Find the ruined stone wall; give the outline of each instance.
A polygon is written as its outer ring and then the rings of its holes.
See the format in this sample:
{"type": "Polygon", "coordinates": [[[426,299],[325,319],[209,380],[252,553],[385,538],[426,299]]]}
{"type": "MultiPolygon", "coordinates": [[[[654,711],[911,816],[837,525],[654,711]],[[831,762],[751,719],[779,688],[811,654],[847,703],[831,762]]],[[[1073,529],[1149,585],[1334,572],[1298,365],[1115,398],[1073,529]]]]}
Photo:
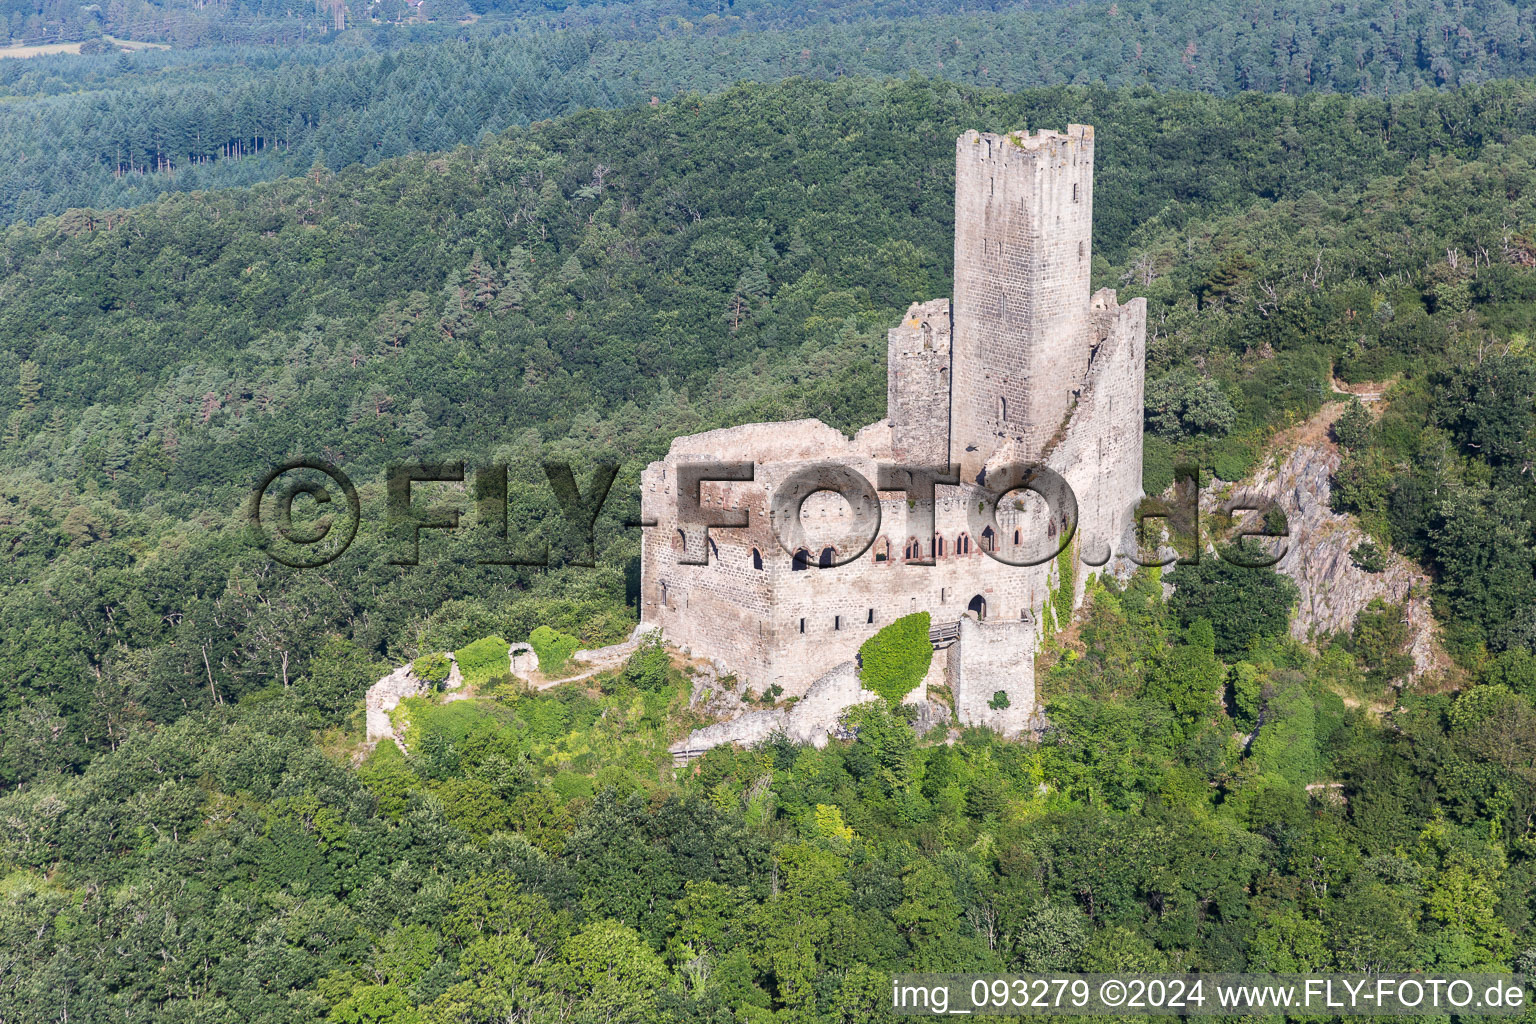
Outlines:
{"type": "Polygon", "coordinates": [[[1137,298],[1121,307],[1112,290],[1104,289],[1094,295],[1091,317],[1093,341],[1085,383],[1061,438],[1046,454],[1046,463],[1064,476],[1078,497],[1079,515],[1074,607],[1082,602],[1086,577],[1104,566],[1122,575],[1129,567],[1129,555],[1134,551],[1133,514],[1142,492],[1143,452],[1142,436],[1145,353],[1145,299],[1137,298]]]}
{"type": "Polygon", "coordinates": [[[949,678],[955,700],[956,716],[962,724],[989,727],[1005,735],[1018,735],[1031,727],[1035,717],[1034,659],[1037,648],[1037,635],[1032,621],[977,621],[965,616],[959,622],[960,638],[949,650],[949,678]],[[1008,696],[1008,708],[993,708],[989,704],[1000,690],[1008,696]]]}
{"type": "Polygon", "coordinates": [[[951,328],[949,299],[938,299],[911,305],[902,323],[888,332],[888,410],[894,459],[911,464],[934,466],[947,464],[949,451],[951,328]]]}
{"type": "Polygon", "coordinates": [[[878,479],[878,462],[890,460],[890,450],[864,444],[879,432],[852,440],[814,420],[761,426],[680,439],[664,461],[651,464],[642,475],[642,511],[658,525],[646,529],[642,554],[642,623],[661,628],[670,642],[696,655],[713,659],[761,689],[779,684],[788,696],[801,694],[831,666],[855,657],[860,645],[882,627],[906,614],[927,610],[935,623],[953,622],[971,608],[990,619],[1035,617],[1047,594],[1049,565],[1018,567],[993,559],[982,550],[990,542],[1004,553],[1041,549],[1048,541],[1043,502],[1023,512],[1001,511],[991,538],[979,531],[972,514],[983,495],[974,485],[938,486],[931,510],[934,532],[919,539],[916,524],[931,506],[910,503],[905,492],[880,493],[880,522],[873,542],[849,565],[819,566],[824,547],[833,547],[835,561],[848,557],[872,531],[841,498],[822,491],[806,500],[801,514],[808,538],[806,568],[796,569],[793,553],[780,546],[767,516],[773,489],[805,466],[828,462],[849,466],[874,484],[878,479]],[[708,565],[681,564],[684,551],[700,552],[706,542],[677,526],[675,482],[681,462],[732,457],[757,459],[752,483],[705,483],[701,491],[705,508],[745,508],[749,521],[744,528],[710,528],[708,565]],[[915,539],[920,562],[907,558],[915,539]]]}
{"type": "Polygon", "coordinates": [[[430,688],[415,675],[411,664],[406,664],[381,679],[367,690],[365,701],[366,740],[371,743],[395,735],[389,713],[395,709],[403,698],[423,695],[430,688]]]}
{"type": "Polygon", "coordinates": [[[1019,442],[1026,458],[1034,459],[1059,429],[1086,370],[1092,215],[1093,131],[1088,126],[1070,125],[1066,134],[1048,131],[999,135],[969,131],[957,140],[951,436],[951,456],[971,480],[994,450],[1009,439],[1019,442]]]}
{"type": "MultiPolygon", "coordinates": [[[[815,420],[735,429],[680,439],[665,461],[652,464],[642,477],[643,510],[659,524],[645,531],[641,600],[644,623],[662,628],[669,640],[693,654],[714,659],[761,690],[778,684],[788,696],[801,694],[831,666],[854,658],[862,642],[899,616],[927,610],[935,623],[954,622],[971,610],[989,622],[1026,620],[1048,628],[1042,611],[1052,586],[1053,563],[1022,567],[993,559],[983,549],[989,544],[1012,560],[1055,548],[1057,535],[1043,502],[1025,494],[1022,510],[1005,501],[992,536],[984,536],[975,512],[985,493],[971,483],[936,488],[932,536],[917,537],[921,511],[901,492],[880,493],[880,522],[876,538],[855,562],[821,568],[822,548],[831,546],[838,561],[870,532],[842,499],[823,491],[807,500],[801,515],[809,538],[804,569],[796,570],[793,553],[781,547],[767,516],[773,489],[805,466],[828,462],[848,466],[876,482],[879,462],[892,458],[878,431],[865,431],[853,440],[815,420]],[[680,564],[685,549],[697,555],[707,542],[677,527],[674,485],[678,464],[701,458],[757,460],[752,483],[706,483],[701,491],[705,508],[745,508],[750,521],[745,528],[711,528],[708,565],[680,564]],[[914,539],[918,541],[922,565],[907,557],[914,539]]],[[[1081,603],[1087,573],[1129,549],[1127,536],[1140,490],[1143,301],[1115,305],[1112,293],[1102,293],[1096,311],[1093,362],[1067,429],[1060,433],[1047,459],[1075,488],[1080,516],[1074,556],[1095,565],[1074,564],[1074,605],[1081,603]]]]}

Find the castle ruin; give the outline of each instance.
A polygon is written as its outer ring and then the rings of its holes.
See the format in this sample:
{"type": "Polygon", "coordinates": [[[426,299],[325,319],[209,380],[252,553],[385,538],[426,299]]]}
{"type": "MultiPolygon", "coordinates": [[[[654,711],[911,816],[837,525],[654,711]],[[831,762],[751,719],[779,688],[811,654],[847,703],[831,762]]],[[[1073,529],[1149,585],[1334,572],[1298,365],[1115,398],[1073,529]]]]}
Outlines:
{"type": "Polygon", "coordinates": [[[680,438],[642,473],[642,514],[649,523],[642,550],[641,628],[659,628],[670,642],[763,690],[778,685],[785,696],[802,696],[834,667],[854,660],[861,643],[895,619],[918,610],[930,612],[938,665],[953,693],[959,720],[1016,735],[1035,718],[1034,656],[1040,635],[1059,624],[1081,602],[1088,573],[1122,569],[1141,492],[1145,300],[1120,305],[1110,288],[1090,294],[1094,135],[1090,126],[1069,125],[1066,132],[966,133],[957,139],[954,296],[915,304],[888,334],[888,417],[849,437],[817,420],[743,425],[680,438]],[[1057,515],[1031,491],[994,494],[1009,465],[1049,466],[1070,484],[1079,506],[1076,532],[1062,555],[1031,566],[1009,564],[1059,547],[1057,515]],[[806,493],[804,480],[829,466],[849,467],[878,488],[867,506],[824,489],[806,493]],[[806,542],[792,551],[781,548],[773,517],[781,486],[794,490],[806,542]],[[751,480],[691,483],[689,464],[752,463],[751,480]],[[679,514],[679,471],[705,511],[744,525],[706,527],[679,514]],[[926,494],[890,466],[955,466],[955,475],[926,494]]]}

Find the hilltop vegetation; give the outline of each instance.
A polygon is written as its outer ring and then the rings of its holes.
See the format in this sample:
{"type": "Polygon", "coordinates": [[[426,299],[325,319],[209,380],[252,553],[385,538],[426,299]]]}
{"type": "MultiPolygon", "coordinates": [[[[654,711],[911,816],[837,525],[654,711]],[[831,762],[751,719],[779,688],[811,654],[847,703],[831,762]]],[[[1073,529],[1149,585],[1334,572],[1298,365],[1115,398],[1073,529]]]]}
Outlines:
{"type": "MultiPolygon", "coordinates": [[[[405,153],[479,142],[485,133],[591,107],[621,107],[687,92],[713,93],[743,81],[913,75],[1010,90],[1067,84],[1192,90],[1227,96],[1244,91],[1396,98],[1418,89],[1455,87],[1532,74],[1536,54],[1536,12],[1511,0],[1445,3],[1369,1],[1344,8],[1318,0],[1296,0],[1256,7],[1234,1],[1182,6],[1145,0],[1099,0],[1083,4],[966,4],[964,14],[937,0],[801,4],[779,0],[578,4],[558,13],[520,0],[428,0],[421,12],[433,24],[369,25],[364,16],[396,20],[402,0],[350,5],[355,30],[321,36],[332,14],[329,4],[194,5],[168,0],[162,5],[113,3],[106,29],[120,36],[227,45],[163,52],[0,61],[0,93],[16,99],[0,108],[0,223],[31,220],[72,207],[108,208],[151,201],[163,191],[194,191],[383,161],[405,153]],[[470,15],[488,15],[471,26],[457,23],[470,15]],[[266,39],[283,46],[237,46],[266,39]]],[[[11,32],[33,38],[16,24],[38,0],[19,0],[11,32]]]]}
{"type": "Polygon", "coordinates": [[[955,744],[917,738],[902,713],[877,701],[849,715],[858,737],[817,750],[776,740],[753,752],[719,748],[675,775],[664,745],[694,724],[687,678],[644,647],[624,671],[535,696],[503,676],[483,682],[477,700],[408,700],[407,754],[387,740],[355,768],[347,762],[358,733],[313,732],[297,692],[267,694],[136,733],[75,777],[52,777],[1,798],[0,893],[0,1005],[8,1019],[109,1021],[578,1022],[879,1022],[893,971],[1501,971],[1528,964],[1536,873],[1525,832],[1533,808],[1532,686],[1482,685],[1459,697],[1409,698],[1386,729],[1352,704],[1371,687],[1344,644],[1316,653],[1268,632],[1223,664],[1209,621],[1181,627],[1152,571],[1121,588],[1095,586],[1090,615],[1042,682],[1053,730],[1038,747],[971,733],[955,744]]]}

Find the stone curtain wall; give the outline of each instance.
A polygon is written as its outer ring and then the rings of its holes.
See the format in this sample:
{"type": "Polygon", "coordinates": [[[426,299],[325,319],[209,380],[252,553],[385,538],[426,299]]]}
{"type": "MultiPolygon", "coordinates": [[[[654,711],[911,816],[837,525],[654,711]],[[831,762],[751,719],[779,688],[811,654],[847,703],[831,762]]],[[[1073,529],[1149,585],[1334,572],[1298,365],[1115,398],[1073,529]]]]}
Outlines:
{"type": "Polygon", "coordinates": [[[913,304],[901,324],[888,332],[888,412],[893,456],[897,461],[934,466],[948,463],[950,439],[950,408],[951,316],[948,298],[913,304]]]}
{"type": "Polygon", "coordinates": [[[1105,288],[1093,296],[1094,341],[1086,381],[1058,443],[1046,455],[1046,463],[1065,477],[1077,496],[1080,516],[1076,541],[1078,558],[1073,607],[1081,603],[1087,576],[1106,560],[1110,570],[1121,573],[1133,568],[1125,556],[1134,550],[1134,509],[1142,494],[1143,448],[1142,442],[1146,303],[1142,297],[1120,306],[1113,291],[1105,288]]]}

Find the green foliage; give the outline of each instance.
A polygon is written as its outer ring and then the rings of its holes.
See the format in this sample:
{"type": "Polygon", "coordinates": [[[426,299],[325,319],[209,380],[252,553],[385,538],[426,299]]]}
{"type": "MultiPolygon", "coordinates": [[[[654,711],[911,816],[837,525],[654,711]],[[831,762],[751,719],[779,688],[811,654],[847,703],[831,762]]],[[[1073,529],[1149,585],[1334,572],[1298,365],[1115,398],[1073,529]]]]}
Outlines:
{"type": "Polygon", "coordinates": [[[441,653],[434,653],[421,656],[414,661],[412,667],[414,674],[422,681],[432,686],[438,686],[448,679],[451,671],[451,664],[447,656],[441,653]]]}
{"type": "Polygon", "coordinates": [[[1312,694],[1304,679],[1292,674],[1285,674],[1276,679],[1274,694],[1265,702],[1265,721],[1252,745],[1252,758],[1261,771],[1277,776],[1293,786],[1303,786],[1317,780],[1320,762],[1316,712],[1312,694]]]}
{"type": "Polygon", "coordinates": [[[618,680],[620,685],[648,692],[660,691],[674,681],[676,674],[659,632],[654,632],[644,636],[627,662],[618,680]]]}
{"type": "Polygon", "coordinates": [[[1484,684],[1505,687],[1530,699],[1536,699],[1536,654],[1522,648],[1515,648],[1499,653],[1484,670],[1479,681],[1484,684]]]}
{"type": "Polygon", "coordinates": [[[1517,458],[1525,458],[1536,422],[1536,361],[1522,355],[1505,354],[1453,369],[1444,381],[1441,407],[1445,423],[1462,447],[1497,466],[1517,458]]]}
{"type": "Polygon", "coordinates": [[[504,676],[509,673],[509,659],[510,643],[498,636],[490,636],[479,639],[455,652],[454,656],[466,685],[473,686],[504,676]]]}
{"type": "Polygon", "coordinates": [[[1215,633],[1210,621],[1200,617],[1189,626],[1182,641],[1156,659],[1148,672],[1143,698],[1168,706],[1182,731],[1190,731],[1214,715],[1217,698],[1226,674],[1215,653],[1215,633]]]}
{"type": "MultiPolygon", "coordinates": [[[[1212,627],[1214,653],[1225,659],[1235,660],[1246,652],[1253,642],[1284,635],[1298,594],[1296,584],[1270,567],[1256,568],[1240,565],[1206,552],[1195,565],[1181,565],[1170,575],[1175,589],[1168,607],[1187,628],[1204,619],[1212,627]]],[[[1234,556],[1250,563],[1263,557],[1263,552],[1245,548],[1229,552],[1234,556]]]]}
{"type": "Polygon", "coordinates": [[[1438,594],[1455,626],[1463,653],[1480,641],[1495,651],[1536,646],[1536,635],[1531,635],[1532,611],[1536,606],[1536,549],[1514,488],[1469,485],[1448,496],[1439,509],[1437,526],[1428,531],[1440,572],[1438,594]]]}
{"type": "Polygon", "coordinates": [[[1148,433],[1143,435],[1143,489],[1149,495],[1160,495],[1173,485],[1175,478],[1175,449],[1167,440],[1148,433]]]}
{"type": "Polygon", "coordinates": [[[533,648],[538,660],[540,672],[547,676],[556,676],[565,669],[571,657],[581,644],[579,638],[541,625],[530,632],[529,643],[533,648]]]}
{"type": "Polygon", "coordinates": [[[926,675],[933,656],[933,648],[929,638],[930,616],[926,611],[904,616],[883,627],[861,645],[859,652],[859,676],[864,687],[896,705],[921,682],[926,675]]]}
{"type": "Polygon", "coordinates": [[[1170,438],[1193,434],[1221,435],[1229,431],[1236,421],[1236,410],[1219,385],[1211,379],[1181,368],[1146,384],[1145,409],[1147,427],[1156,434],[1170,438]]]}
{"type": "Polygon", "coordinates": [[[1363,449],[1370,444],[1373,432],[1374,422],[1358,399],[1351,399],[1350,403],[1332,426],[1332,432],[1335,439],[1344,448],[1352,450],[1363,449]]]}
{"type": "Polygon", "coordinates": [[[1406,649],[1410,636],[1405,607],[1399,604],[1391,604],[1378,597],[1358,614],[1351,636],[1353,649],[1357,658],[1367,670],[1367,680],[1370,685],[1378,688],[1403,677],[1413,668],[1413,659],[1406,649]]]}
{"type": "Polygon", "coordinates": [[[1350,556],[1353,564],[1364,571],[1375,574],[1383,572],[1387,566],[1387,556],[1375,542],[1367,539],[1351,549],[1350,556]]]}
{"type": "Polygon", "coordinates": [[[1258,668],[1249,662],[1239,662],[1232,666],[1229,678],[1234,722],[1243,730],[1250,731],[1258,725],[1262,701],[1263,678],[1258,668]]]}
{"type": "Polygon", "coordinates": [[[993,695],[988,702],[988,707],[994,710],[1004,710],[1011,706],[1011,701],[1006,692],[1002,690],[997,690],[993,695]]]}

